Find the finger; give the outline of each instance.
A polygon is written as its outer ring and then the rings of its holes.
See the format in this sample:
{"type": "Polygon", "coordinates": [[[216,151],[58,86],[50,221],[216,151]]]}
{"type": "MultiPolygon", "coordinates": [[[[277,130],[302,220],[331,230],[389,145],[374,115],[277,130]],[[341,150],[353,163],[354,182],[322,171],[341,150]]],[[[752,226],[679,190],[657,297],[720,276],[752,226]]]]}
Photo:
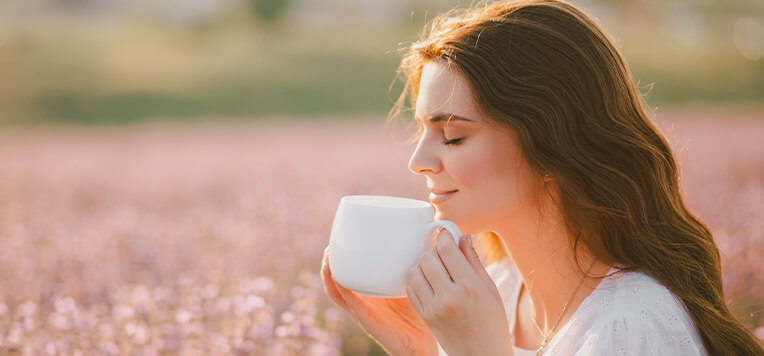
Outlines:
{"type": "Polygon", "coordinates": [[[435,295],[450,288],[454,282],[451,279],[446,269],[438,255],[435,248],[431,248],[424,253],[419,262],[422,271],[424,276],[432,288],[435,295]]]}
{"type": "Polygon", "coordinates": [[[467,234],[461,239],[459,248],[462,252],[466,258],[469,263],[474,267],[478,266],[483,267],[479,257],[473,243],[472,236],[467,234]]]}
{"type": "Polygon", "coordinates": [[[322,281],[325,287],[325,290],[332,300],[340,307],[347,312],[351,319],[358,323],[369,318],[369,309],[366,303],[362,296],[357,295],[343,286],[333,278],[329,265],[329,258],[330,250],[328,246],[325,250],[325,255],[322,264],[322,281]]]}
{"type": "Polygon", "coordinates": [[[344,302],[344,310],[349,313],[350,317],[358,322],[366,318],[363,316],[367,316],[368,308],[365,300],[360,296],[354,293],[350,290],[346,288],[339,283],[334,281],[335,286],[344,302]]]}
{"type": "Polygon", "coordinates": [[[469,264],[475,272],[482,278],[488,280],[492,280],[490,276],[481,262],[473,243],[472,236],[470,235],[465,235],[460,242],[460,249],[466,258],[469,264]]]}
{"type": "MultiPolygon", "coordinates": [[[[467,278],[471,273],[470,268],[472,264],[468,261],[469,256],[463,253],[459,246],[455,242],[448,232],[448,231],[444,229],[438,234],[437,238],[436,251],[442,262],[442,263],[452,280],[456,283],[467,278]]],[[[469,235],[463,235],[462,240],[469,235]]]]}
{"type": "Polygon", "coordinates": [[[421,269],[418,264],[413,266],[408,275],[408,284],[422,301],[426,300],[430,298],[434,295],[434,291],[425,277],[421,269]]]}
{"type": "Polygon", "coordinates": [[[325,273],[322,267],[322,281],[324,282],[325,290],[332,300],[339,306],[349,312],[353,316],[355,316],[355,306],[356,306],[364,302],[360,298],[350,290],[346,288],[334,279],[330,269],[329,258],[329,249],[328,246],[325,250],[325,255],[323,265],[325,268],[325,273]]]}
{"type": "Polygon", "coordinates": [[[325,293],[333,302],[344,309],[347,306],[345,301],[337,287],[337,285],[333,279],[329,265],[329,252],[327,247],[324,252],[321,269],[321,278],[325,293]]]}
{"type": "Polygon", "coordinates": [[[334,285],[335,289],[344,302],[346,308],[344,309],[354,312],[357,307],[361,306],[365,306],[367,302],[366,302],[365,298],[373,298],[359,295],[355,293],[351,290],[345,287],[337,281],[332,277],[332,281],[334,285]]]}

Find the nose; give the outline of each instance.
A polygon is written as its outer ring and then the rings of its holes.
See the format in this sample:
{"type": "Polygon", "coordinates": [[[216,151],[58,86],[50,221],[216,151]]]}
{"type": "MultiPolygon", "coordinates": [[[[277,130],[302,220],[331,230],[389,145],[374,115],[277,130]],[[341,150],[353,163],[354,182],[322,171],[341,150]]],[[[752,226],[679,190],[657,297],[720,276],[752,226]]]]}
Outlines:
{"type": "Polygon", "coordinates": [[[431,145],[428,145],[424,139],[420,139],[409,161],[408,166],[411,172],[423,175],[428,172],[435,173],[439,172],[442,168],[442,162],[431,145]]]}

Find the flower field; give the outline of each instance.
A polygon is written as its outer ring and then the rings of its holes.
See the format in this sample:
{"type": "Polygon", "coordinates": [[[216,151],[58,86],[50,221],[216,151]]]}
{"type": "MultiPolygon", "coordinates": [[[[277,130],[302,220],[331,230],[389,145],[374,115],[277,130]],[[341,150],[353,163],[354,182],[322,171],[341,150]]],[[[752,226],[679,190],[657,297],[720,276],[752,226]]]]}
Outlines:
{"type": "MultiPolygon", "coordinates": [[[[382,351],[323,294],[318,271],[340,197],[352,194],[395,195],[427,200],[425,180],[409,172],[407,162],[413,147],[405,143],[408,133],[387,130],[382,116],[371,120],[281,121],[170,123],[157,122],[127,126],[8,127],[0,130],[0,331],[0,354],[118,354],[157,355],[161,354],[352,355],[378,354],[382,351]]],[[[686,109],[660,112],[656,119],[681,164],[681,185],[688,207],[710,226],[724,259],[725,294],[738,317],[764,339],[764,148],[764,110],[686,109]]]]}

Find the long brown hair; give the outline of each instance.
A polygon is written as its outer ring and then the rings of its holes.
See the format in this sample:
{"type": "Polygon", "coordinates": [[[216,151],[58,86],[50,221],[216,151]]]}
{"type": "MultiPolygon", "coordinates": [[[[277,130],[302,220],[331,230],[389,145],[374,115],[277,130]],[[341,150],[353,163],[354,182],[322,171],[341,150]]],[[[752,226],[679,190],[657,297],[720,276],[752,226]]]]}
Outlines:
{"type": "MultiPolygon", "coordinates": [[[[693,319],[707,351],[713,355],[763,355],[762,347],[752,333],[731,314],[723,296],[720,256],[708,227],[685,207],[679,187],[677,163],[666,141],[645,113],[643,99],[620,52],[606,32],[594,20],[568,2],[551,0],[526,0],[479,5],[467,10],[451,10],[431,20],[422,33],[420,40],[408,48],[398,70],[404,81],[404,89],[387,118],[393,118],[406,109],[406,101],[416,103],[422,69],[427,61],[442,60],[466,79],[480,110],[490,119],[516,130],[524,158],[541,180],[541,172],[549,172],[559,188],[559,203],[568,230],[576,237],[570,242],[573,249],[584,247],[600,261],[624,266],[623,270],[643,270],[661,282],[682,300],[693,319]]],[[[489,261],[504,256],[504,248],[494,233],[486,232],[482,238],[489,261]]]]}

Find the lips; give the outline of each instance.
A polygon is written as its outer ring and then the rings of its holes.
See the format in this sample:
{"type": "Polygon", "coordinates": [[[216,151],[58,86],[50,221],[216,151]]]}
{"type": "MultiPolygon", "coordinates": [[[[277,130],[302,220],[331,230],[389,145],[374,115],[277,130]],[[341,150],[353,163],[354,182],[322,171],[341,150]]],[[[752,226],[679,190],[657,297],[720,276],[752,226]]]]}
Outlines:
{"type": "Polygon", "coordinates": [[[432,188],[428,188],[429,191],[436,194],[443,194],[455,191],[458,189],[450,190],[443,190],[432,188]]]}
{"type": "Polygon", "coordinates": [[[459,190],[448,191],[444,191],[432,189],[430,189],[431,192],[429,196],[429,200],[434,204],[443,202],[452,197],[459,190]]]}

